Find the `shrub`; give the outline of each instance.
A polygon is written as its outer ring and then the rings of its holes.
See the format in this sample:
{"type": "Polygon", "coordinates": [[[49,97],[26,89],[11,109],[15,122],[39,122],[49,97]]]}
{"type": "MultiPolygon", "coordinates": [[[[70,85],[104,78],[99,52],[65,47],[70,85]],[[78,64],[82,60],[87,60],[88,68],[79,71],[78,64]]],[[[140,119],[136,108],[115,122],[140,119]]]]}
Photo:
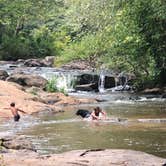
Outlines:
{"type": "Polygon", "coordinates": [[[51,78],[49,81],[48,79],[48,83],[46,85],[46,91],[49,92],[57,92],[58,90],[57,86],[56,88],[57,79],[58,78],[55,77],[51,78]]]}

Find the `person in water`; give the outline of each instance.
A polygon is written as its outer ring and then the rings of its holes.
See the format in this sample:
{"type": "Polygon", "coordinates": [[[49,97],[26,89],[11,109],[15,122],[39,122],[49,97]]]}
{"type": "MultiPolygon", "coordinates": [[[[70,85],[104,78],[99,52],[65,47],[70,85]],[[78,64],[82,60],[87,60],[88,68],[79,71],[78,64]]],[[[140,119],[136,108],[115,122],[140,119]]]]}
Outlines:
{"type": "Polygon", "coordinates": [[[21,112],[25,114],[26,114],[26,112],[20,109],[15,107],[15,103],[13,102],[11,103],[9,108],[3,108],[6,109],[10,109],[14,117],[14,121],[16,122],[19,121],[20,117],[19,113],[17,112],[21,112]]]}
{"type": "Polygon", "coordinates": [[[82,117],[83,118],[91,118],[93,120],[97,120],[101,119],[106,118],[106,113],[103,111],[102,111],[100,107],[97,107],[93,109],[95,110],[91,112],[87,110],[81,109],[79,109],[76,113],[76,115],[78,115],[82,117]]]}
{"type": "Polygon", "coordinates": [[[92,110],[91,116],[92,120],[94,120],[105,119],[106,117],[106,112],[102,111],[103,110],[99,107],[96,107],[96,109],[95,107],[93,112],[92,110]]]}

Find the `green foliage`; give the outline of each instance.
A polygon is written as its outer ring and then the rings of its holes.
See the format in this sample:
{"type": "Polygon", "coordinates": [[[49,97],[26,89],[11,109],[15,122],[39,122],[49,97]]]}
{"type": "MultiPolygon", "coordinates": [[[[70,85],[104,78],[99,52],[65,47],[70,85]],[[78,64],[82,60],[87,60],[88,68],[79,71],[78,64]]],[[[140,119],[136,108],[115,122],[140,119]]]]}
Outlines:
{"type": "Polygon", "coordinates": [[[66,88],[61,88],[57,91],[62,93],[66,96],[68,96],[68,94],[66,90],[64,89],[66,88]]]}
{"type": "Polygon", "coordinates": [[[58,78],[54,77],[50,79],[49,79],[46,85],[46,91],[49,92],[57,92],[58,90],[57,86],[56,88],[57,79],[58,78]]]}
{"type": "Polygon", "coordinates": [[[57,87],[57,85],[58,77],[51,77],[53,78],[49,79],[47,84],[46,85],[46,91],[49,92],[53,93],[54,92],[60,92],[67,96],[68,96],[68,94],[65,88],[64,87],[60,88],[57,87]]]}
{"type": "Polygon", "coordinates": [[[162,0],[83,0],[39,0],[26,0],[22,1],[16,0],[0,0],[0,59],[7,60],[15,60],[19,58],[42,57],[50,55],[54,55],[57,56],[55,64],[59,66],[70,61],[80,59],[87,60],[94,68],[98,68],[103,64],[105,67],[120,71],[126,71],[134,73],[137,76],[138,80],[136,84],[140,85],[150,81],[157,83],[166,84],[165,80],[166,74],[166,58],[165,54],[166,50],[166,1],[162,0]]]}
{"type": "Polygon", "coordinates": [[[44,0],[40,1],[26,0],[22,1],[16,0],[11,1],[9,0],[2,0],[0,3],[0,59],[5,60],[15,60],[20,58],[25,59],[32,57],[40,57],[52,55],[56,55],[59,48],[54,48],[56,47],[55,42],[53,35],[55,30],[59,28],[59,24],[64,19],[61,17],[62,13],[63,1],[57,0],[50,0],[46,1],[44,0]]]}

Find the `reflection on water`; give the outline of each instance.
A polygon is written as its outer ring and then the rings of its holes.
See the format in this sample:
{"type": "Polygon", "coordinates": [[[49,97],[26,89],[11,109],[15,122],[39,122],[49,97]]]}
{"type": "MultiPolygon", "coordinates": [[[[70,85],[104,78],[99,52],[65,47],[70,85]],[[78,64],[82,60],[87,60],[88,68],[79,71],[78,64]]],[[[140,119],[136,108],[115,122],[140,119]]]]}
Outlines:
{"type": "MultiPolygon", "coordinates": [[[[31,140],[38,150],[38,152],[45,154],[50,153],[58,153],[71,150],[78,149],[106,148],[113,148],[132,149],[142,151],[162,157],[166,157],[166,122],[160,123],[157,121],[149,121],[141,122],[137,119],[155,119],[166,118],[166,103],[162,100],[154,100],[150,100],[136,101],[132,101],[126,100],[126,103],[122,100],[111,100],[104,102],[99,103],[99,106],[106,111],[109,117],[115,119],[119,118],[128,120],[124,122],[113,121],[101,122],[94,122],[84,121],[78,117],[75,116],[75,113],[78,108],[74,107],[66,108],[64,113],[56,114],[50,112],[44,114],[41,113],[33,117],[23,117],[19,123],[19,127],[15,128],[17,134],[22,134],[27,136],[31,140]]],[[[6,132],[14,131],[10,127],[12,122],[8,122],[1,126],[0,130],[3,131],[5,127],[6,132]]],[[[92,110],[95,105],[80,105],[79,107],[92,110]]]]}

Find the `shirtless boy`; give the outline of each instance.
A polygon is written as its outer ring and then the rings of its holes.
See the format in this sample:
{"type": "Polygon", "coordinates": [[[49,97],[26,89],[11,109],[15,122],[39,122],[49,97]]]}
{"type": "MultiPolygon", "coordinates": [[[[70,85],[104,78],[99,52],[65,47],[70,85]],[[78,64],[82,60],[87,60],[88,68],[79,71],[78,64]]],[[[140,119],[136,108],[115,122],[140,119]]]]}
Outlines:
{"type": "Polygon", "coordinates": [[[25,114],[26,114],[26,112],[20,109],[15,107],[15,103],[13,102],[11,103],[9,108],[3,108],[6,109],[10,109],[14,117],[14,121],[19,121],[20,117],[19,113],[17,112],[21,112],[25,114]]]}

